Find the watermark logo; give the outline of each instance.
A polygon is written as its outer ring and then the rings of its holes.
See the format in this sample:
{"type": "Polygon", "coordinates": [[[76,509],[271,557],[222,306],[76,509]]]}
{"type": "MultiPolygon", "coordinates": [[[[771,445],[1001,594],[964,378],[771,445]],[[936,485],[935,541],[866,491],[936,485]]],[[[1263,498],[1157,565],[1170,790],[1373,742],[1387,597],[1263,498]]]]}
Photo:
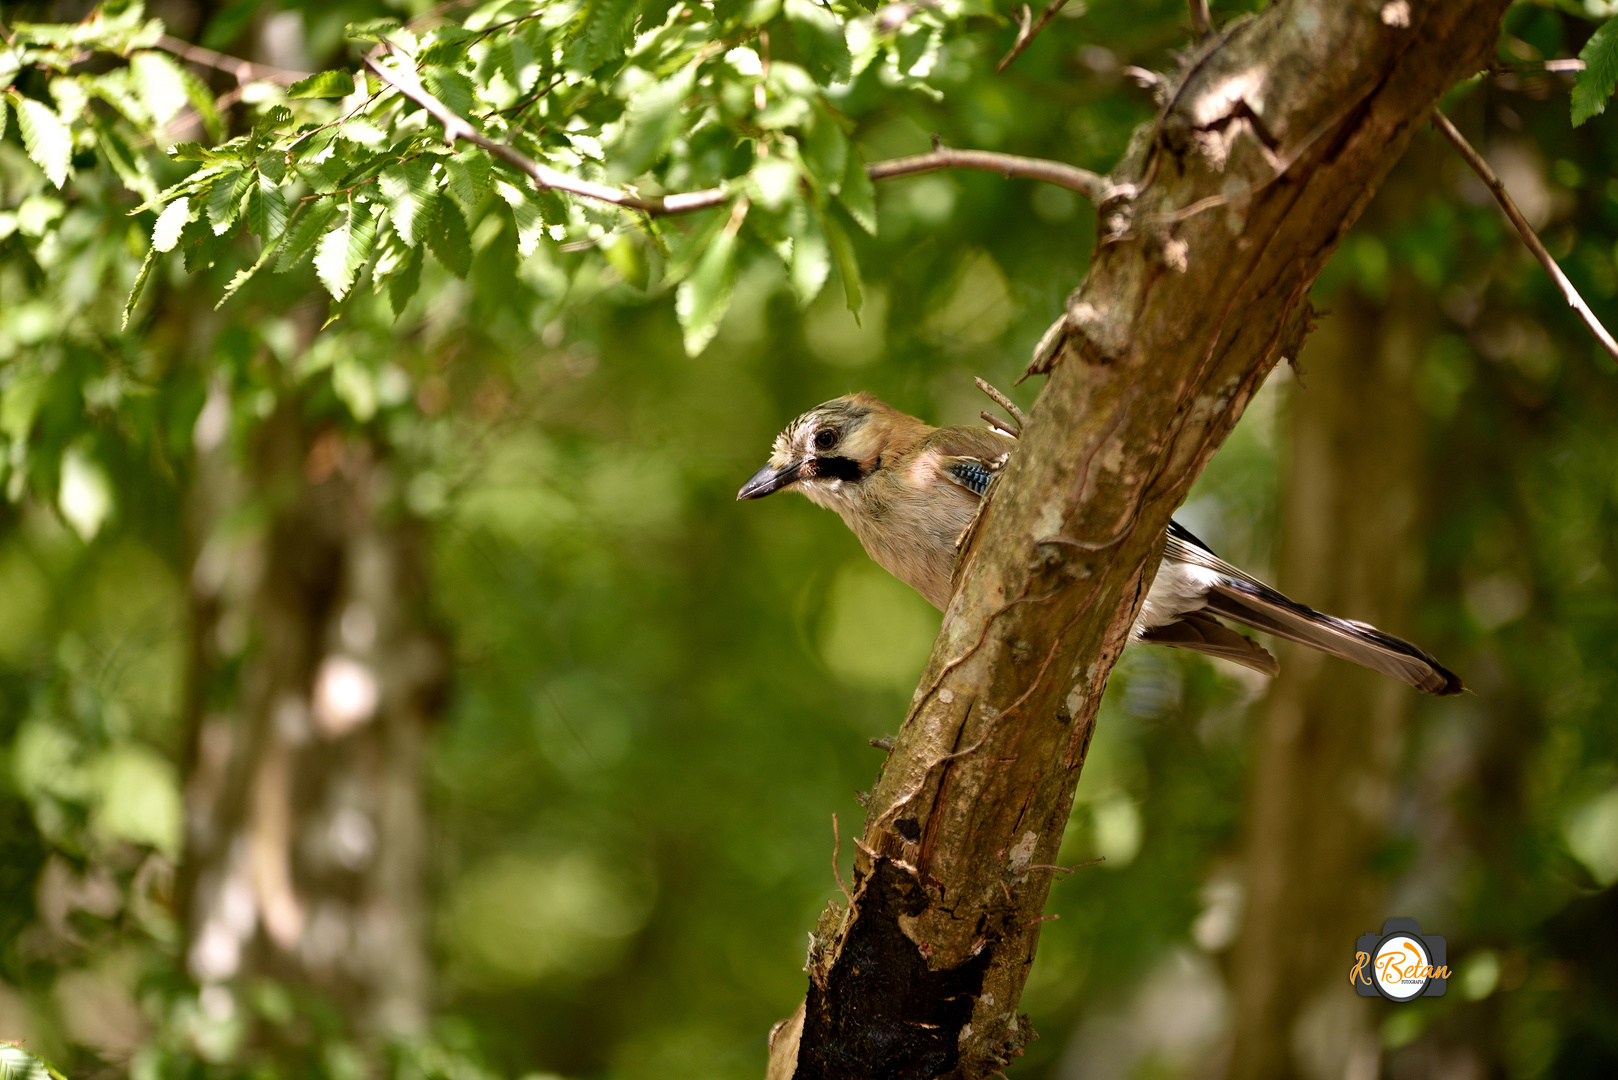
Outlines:
{"type": "Polygon", "coordinates": [[[1379,996],[1394,1002],[1408,1002],[1422,996],[1440,997],[1445,993],[1450,972],[1447,966],[1447,946],[1444,937],[1422,934],[1419,924],[1415,919],[1391,918],[1385,921],[1381,933],[1367,933],[1358,938],[1350,980],[1359,995],[1369,997],[1379,996]]]}

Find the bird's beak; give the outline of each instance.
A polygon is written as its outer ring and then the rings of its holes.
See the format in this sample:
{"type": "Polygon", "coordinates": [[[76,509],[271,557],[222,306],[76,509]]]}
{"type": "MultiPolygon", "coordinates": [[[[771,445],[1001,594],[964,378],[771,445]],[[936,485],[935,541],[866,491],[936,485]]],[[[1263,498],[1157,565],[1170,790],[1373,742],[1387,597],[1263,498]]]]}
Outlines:
{"type": "Polygon", "coordinates": [[[797,479],[802,466],[801,462],[779,468],[766,464],[738,491],[737,500],[748,500],[762,498],[787,486],[797,479]]]}

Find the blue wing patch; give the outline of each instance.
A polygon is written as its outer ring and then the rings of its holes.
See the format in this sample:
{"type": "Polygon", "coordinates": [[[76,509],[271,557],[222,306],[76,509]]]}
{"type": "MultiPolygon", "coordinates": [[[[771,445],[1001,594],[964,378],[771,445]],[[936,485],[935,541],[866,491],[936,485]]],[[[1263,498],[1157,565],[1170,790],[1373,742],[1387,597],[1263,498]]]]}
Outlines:
{"type": "Polygon", "coordinates": [[[958,458],[951,461],[943,467],[943,471],[953,480],[981,497],[987,489],[998,469],[977,459],[967,458],[958,458]]]}

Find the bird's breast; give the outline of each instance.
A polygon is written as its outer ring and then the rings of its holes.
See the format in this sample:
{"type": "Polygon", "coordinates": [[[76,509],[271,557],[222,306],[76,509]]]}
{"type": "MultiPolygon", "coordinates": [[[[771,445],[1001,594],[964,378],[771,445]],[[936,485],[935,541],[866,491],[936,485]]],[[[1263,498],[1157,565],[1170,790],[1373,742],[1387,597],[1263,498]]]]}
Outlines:
{"type": "Polygon", "coordinates": [[[938,484],[932,476],[927,485],[911,483],[908,468],[897,477],[904,483],[863,484],[862,499],[845,499],[837,508],[872,559],[939,608],[946,607],[950,598],[956,540],[968,525],[979,501],[976,497],[952,484],[938,484]]]}

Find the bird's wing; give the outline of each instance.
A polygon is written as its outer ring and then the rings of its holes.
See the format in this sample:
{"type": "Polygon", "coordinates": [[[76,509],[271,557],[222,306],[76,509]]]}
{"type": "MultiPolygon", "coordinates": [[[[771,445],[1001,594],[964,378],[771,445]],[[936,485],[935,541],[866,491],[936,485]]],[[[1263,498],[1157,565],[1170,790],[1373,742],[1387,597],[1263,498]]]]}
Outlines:
{"type": "Polygon", "coordinates": [[[923,449],[936,452],[941,474],[955,484],[981,497],[1017,445],[1014,439],[988,428],[964,427],[945,427],[932,432],[924,442],[923,449]]]}
{"type": "Polygon", "coordinates": [[[1365,624],[1321,613],[1289,598],[1214,555],[1208,548],[1177,523],[1170,524],[1163,560],[1183,562],[1214,572],[1217,576],[1206,594],[1205,610],[1255,629],[1297,642],[1393,677],[1422,691],[1440,696],[1460,693],[1464,688],[1461,680],[1429,654],[1410,643],[1365,624]]]}
{"type": "Polygon", "coordinates": [[[1251,639],[1238,633],[1203,611],[1186,613],[1178,621],[1146,631],[1139,638],[1142,642],[1185,649],[1228,660],[1272,677],[1278,674],[1279,666],[1274,656],[1251,639]]]}

